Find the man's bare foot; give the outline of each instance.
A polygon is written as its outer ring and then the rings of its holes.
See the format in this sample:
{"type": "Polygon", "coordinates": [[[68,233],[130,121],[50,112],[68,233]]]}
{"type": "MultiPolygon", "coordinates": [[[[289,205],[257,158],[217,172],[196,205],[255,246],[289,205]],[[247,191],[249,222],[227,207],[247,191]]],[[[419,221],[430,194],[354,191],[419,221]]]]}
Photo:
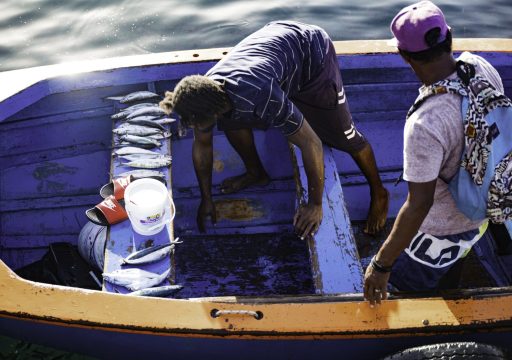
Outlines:
{"type": "Polygon", "coordinates": [[[222,193],[227,194],[234,193],[251,186],[263,186],[267,185],[270,181],[269,177],[266,173],[262,175],[254,175],[247,173],[245,173],[240,175],[228,178],[223,181],[220,187],[222,193]]]}
{"type": "Polygon", "coordinates": [[[364,232],[370,235],[374,235],[381,231],[384,227],[387,217],[389,202],[389,192],[383,187],[376,195],[372,197],[366,225],[364,232]]]}

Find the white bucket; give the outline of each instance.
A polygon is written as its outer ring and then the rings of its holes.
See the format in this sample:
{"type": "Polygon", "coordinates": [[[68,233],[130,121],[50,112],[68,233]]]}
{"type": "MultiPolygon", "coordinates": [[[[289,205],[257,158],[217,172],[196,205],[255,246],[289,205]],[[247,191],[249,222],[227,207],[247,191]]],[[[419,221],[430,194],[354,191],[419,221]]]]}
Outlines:
{"type": "Polygon", "coordinates": [[[166,225],[172,221],[175,215],[175,207],[169,192],[165,185],[156,179],[144,178],[131,182],[125,190],[124,198],[125,202],[125,208],[132,226],[133,230],[142,235],[154,235],[161,231],[166,225]]]}

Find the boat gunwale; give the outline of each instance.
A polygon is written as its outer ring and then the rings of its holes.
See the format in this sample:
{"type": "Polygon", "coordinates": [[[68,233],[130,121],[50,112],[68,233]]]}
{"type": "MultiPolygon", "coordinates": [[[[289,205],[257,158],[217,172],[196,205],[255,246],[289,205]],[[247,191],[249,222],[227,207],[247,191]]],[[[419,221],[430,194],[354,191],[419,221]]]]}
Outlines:
{"type": "MultiPolygon", "coordinates": [[[[438,297],[425,298],[391,299],[372,309],[366,301],[352,299],[349,295],[311,296],[316,302],[298,302],[250,303],[241,297],[239,302],[233,302],[234,297],[217,298],[168,299],[136,297],[90,290],[38,283],[22,279],[0,262],[0,294],[0,316],[70,325],[80,325],[105,329],[124,329],[147,330],[155,333],[212,334],[216,336],[269,335],[274,336],[281,335],[290,336],[365,335],[369,336],[407,332],[412,329],[435,333],[446,332],[474,331],[488,328],[492,331],[505,330],[512,327],[512,308],[506,305],[512,301],[512,292],[510,287],[501,290],[510,292],[451,299],[438,297]],[[250,317],[232,316],[214,319],[210,316],[212,309],[231,310],[262,311],[265,315],[263,322],[250,317]],[[145,316],[141,318],[135,314],[145,308],[145,316]],[[186,316],[191,312],[199,315],[192,317],[186,316]],[[420,315],[413,309],[423,309],[420,315]],[[165,319],[157,314],[166,313],[165,319]],[[485,309],[482,313],[474,309],[485,309]],[[283,318],[288,319],[286,323],[281,322],[283,318]]],[[[495,292],[499,289],[488,289],[495,292]]]]}
{"type": "MultiPolygon", "coordinates": [[[[102,71],[111,71],[116,69],[146,66],[153,66],[212,61],[219,61],[232,47],[223,48],[216,48],[192,50],[183,50],[168,52],[117,57],[101,59],[71,62],[5,71],[0,73],[0,82],[12,85],[0,88],[0,103],[30,87],[44,81],[50,80],[61,76],[102,71]]],[[[348,40],[344,41],[333,41],[337,55],[388,54],[398,53],[395,47],[388,45],[388,40],[348,40]]],[[[498,52],[512,52],[512,39],[500,38],[455,38],[453,44],[453,51],[498,52]]]]}

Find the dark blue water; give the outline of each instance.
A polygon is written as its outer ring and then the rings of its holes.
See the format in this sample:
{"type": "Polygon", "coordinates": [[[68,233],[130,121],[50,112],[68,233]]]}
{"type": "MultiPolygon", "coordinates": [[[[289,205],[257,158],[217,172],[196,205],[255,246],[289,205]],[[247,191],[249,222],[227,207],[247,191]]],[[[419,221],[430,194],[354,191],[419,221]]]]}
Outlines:
{"type": "MultiPolygon", "coordinates": [[[[387,0],[303,0],[299,1],[281,0],[237,1],[225,0],[1,0],[0,5],[0,71],[79,60],[182,50],[233,46],[241,39],[270,21],[281,19],[292,19],[315,24],[325,28],[334,40],[375,39],[385,39],[390,37],[389,22],[398,10],[413,1],[387,0]]],[[[435,3],[442,8],[454,32],[454,37],[491,37],[512,38],[512,0],[440,0],[435,3]]]]}

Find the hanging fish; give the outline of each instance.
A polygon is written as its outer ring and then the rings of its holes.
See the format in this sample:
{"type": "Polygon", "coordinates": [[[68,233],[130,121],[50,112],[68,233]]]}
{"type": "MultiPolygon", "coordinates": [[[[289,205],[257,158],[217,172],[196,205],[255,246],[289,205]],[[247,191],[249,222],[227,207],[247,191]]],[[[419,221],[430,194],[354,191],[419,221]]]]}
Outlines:
{"type": "Polygon", "coordinates": [[[177,238],[169,243],[153,246],[136,251],[130,254],[130,255],[123,259],[122,265],[126,264],[135,265],[145,264],[155,262],[169,256],[171,252],[174,248],[176,244],[183,243],[177,238]]]}
{"type": "Polygon", "coordinates": [[[176,293],[183,289],[183,285],[169,285],[165,286],[153,287],[132,292],[126,295],[137,296],[160,297],[167,297],[176,293]]]}
{"type": "Polygon", "coordinates": [[[135,291],[152,287],[161,283],[170,275],[170,268],[161,274],[154,273],[136,268],[131,268],[129,269],[118,269],[108,273],[103,273],[103,279],[113,284],[123,286],[132,291],[135,291]]]}
{"type": "Polygon", "coordinates": [[[140,101],[152,99],[159,99],[162,97],[161,96],[157,94],[150,91],[137,91],[131,93],[124,96],[111,97],[107,97],[107,99],[112,100],[118,101],[123,104],[126,104],[138,101],[140,101]]]}

